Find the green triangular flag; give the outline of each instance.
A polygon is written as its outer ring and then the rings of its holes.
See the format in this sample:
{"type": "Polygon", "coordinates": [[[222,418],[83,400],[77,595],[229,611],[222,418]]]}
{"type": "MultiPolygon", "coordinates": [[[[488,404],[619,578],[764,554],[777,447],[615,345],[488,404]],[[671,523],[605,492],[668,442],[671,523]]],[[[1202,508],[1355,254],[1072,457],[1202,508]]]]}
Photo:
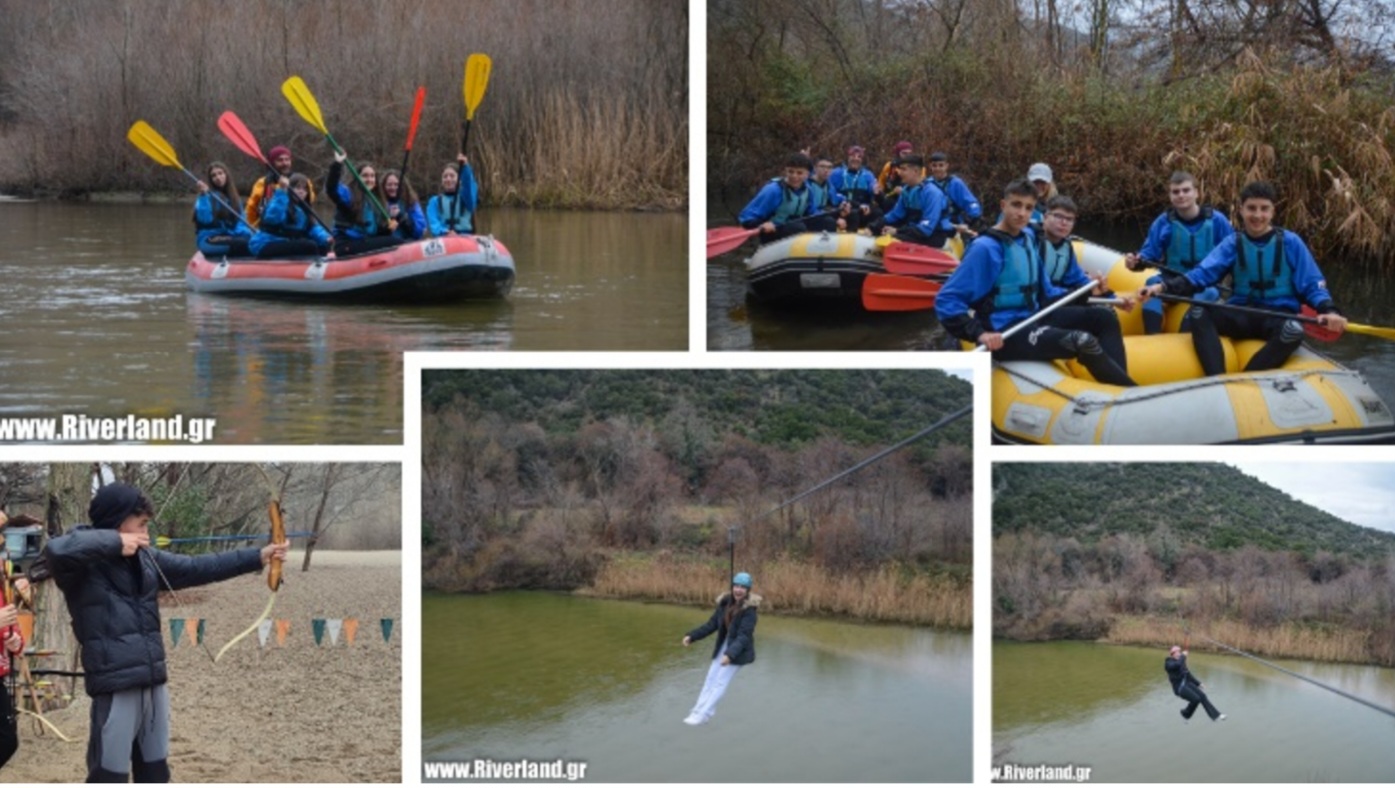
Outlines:
{"type": "Polygon", "coordinates": [[[172,618],[170,621],[170,628],[172,640],[172,645],[177,647],[184,629],[185,621],[183,618],[172,618]]]}
{"type": "Polygon", "coordinates": [[[326,624],[325,619],[317,618],[312,620],[312,630],[314,639],[317,646],[322,644],[322,641],[325,631],[326,624]]]}
{"type": "Polygon", "coordinates": [[[206,619],[200,618],[198,621],[196,631],[196,643],[200,644],[204,643],[206,627],[206,619]]]}
{"type": "Polygon", "coordinates": [[[380,626],[382,633],[385,642],[390,642],[394,621],[392,618],[382,618],[380,621],[380,626]]]}

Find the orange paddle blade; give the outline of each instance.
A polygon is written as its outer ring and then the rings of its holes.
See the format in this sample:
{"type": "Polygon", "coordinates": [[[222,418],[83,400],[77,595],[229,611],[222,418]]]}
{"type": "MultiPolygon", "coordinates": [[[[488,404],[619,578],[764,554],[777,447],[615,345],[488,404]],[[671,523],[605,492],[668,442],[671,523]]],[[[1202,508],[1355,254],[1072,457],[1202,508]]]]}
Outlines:
{"type": "Polygon", "coordinates": [[[887,274],[869,274],[864,281],[862,292],[863,307],[870,311],[913,311],[933,309],[937,295],[944,284],[941,282],[887,274]]]}
{"type": "Polygon", "coordinates": [[[895,242],[886,247],[883,252],[883,265],[889,273],[917,276],[950,274],[958,265],[959,261],[946,251],[923,245],[904,242],[895,242]]]}

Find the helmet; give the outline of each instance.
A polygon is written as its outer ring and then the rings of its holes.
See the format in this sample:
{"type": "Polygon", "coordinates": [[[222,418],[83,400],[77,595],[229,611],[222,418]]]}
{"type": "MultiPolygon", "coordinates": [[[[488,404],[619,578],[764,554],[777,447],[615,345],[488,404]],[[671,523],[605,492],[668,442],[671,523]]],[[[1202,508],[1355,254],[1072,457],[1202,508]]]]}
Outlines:
{"type": "Polygon", "coordinates": [[[744,587],[750,589],[752,585],[752,579],[750,574],[745,572],[740,572],[735,575],[732,580],[732,585],[739,585],[744,587]]]}

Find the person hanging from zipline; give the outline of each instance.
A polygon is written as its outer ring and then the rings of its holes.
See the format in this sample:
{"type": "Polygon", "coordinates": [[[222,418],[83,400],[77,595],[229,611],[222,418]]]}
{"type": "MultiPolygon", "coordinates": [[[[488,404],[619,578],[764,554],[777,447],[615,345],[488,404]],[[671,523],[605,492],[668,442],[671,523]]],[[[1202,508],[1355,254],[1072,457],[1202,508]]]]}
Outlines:
{"type": "Polygon", "coordinates": [[[1189,722],[1199,705],[1203,706],[1212,721],[1221,721],[1227,719],[1226,715],[1220,712],[1211,702],[1204,691],[1202,683],[1188,671],[1186,661],[1189,652],[1181,646],[1173,645],[1165,662],[1165,669],[1174,694],[1189,702],[1180,712],[1185,721],[1189,722]]]}
{"type": "Polygon", "coordinates": [[[715,714],[715,708],[739,668],[755,661],[754,633],[758,616],[757,610],[762,597],[751,593],[752,579],[749,573],[741,572],[733,576],[731,592],[720,595],[717,601],[717,607],[710,619],[684,636],[681,643],[685,647],[714,633],[718,635],[707,677],[694,707],[683,722],[689,725],[707,724],[715,714]]]}

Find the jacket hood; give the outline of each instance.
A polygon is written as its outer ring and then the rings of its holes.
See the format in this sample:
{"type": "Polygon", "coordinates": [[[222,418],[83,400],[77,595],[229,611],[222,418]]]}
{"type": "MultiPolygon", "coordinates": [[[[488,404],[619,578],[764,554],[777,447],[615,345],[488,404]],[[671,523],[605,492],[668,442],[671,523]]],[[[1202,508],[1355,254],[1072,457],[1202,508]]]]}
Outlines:
{"type": "MultiPolygon", "coordinates": [[[[748,593],[746,600],[744,602],[744,606],[754,608],[758,608],[763,600],[761,594],[752,593],[748,593]]],[[[730,591],[717,596],[716,603],[719,605],[730,596],[730,591]]]]}

